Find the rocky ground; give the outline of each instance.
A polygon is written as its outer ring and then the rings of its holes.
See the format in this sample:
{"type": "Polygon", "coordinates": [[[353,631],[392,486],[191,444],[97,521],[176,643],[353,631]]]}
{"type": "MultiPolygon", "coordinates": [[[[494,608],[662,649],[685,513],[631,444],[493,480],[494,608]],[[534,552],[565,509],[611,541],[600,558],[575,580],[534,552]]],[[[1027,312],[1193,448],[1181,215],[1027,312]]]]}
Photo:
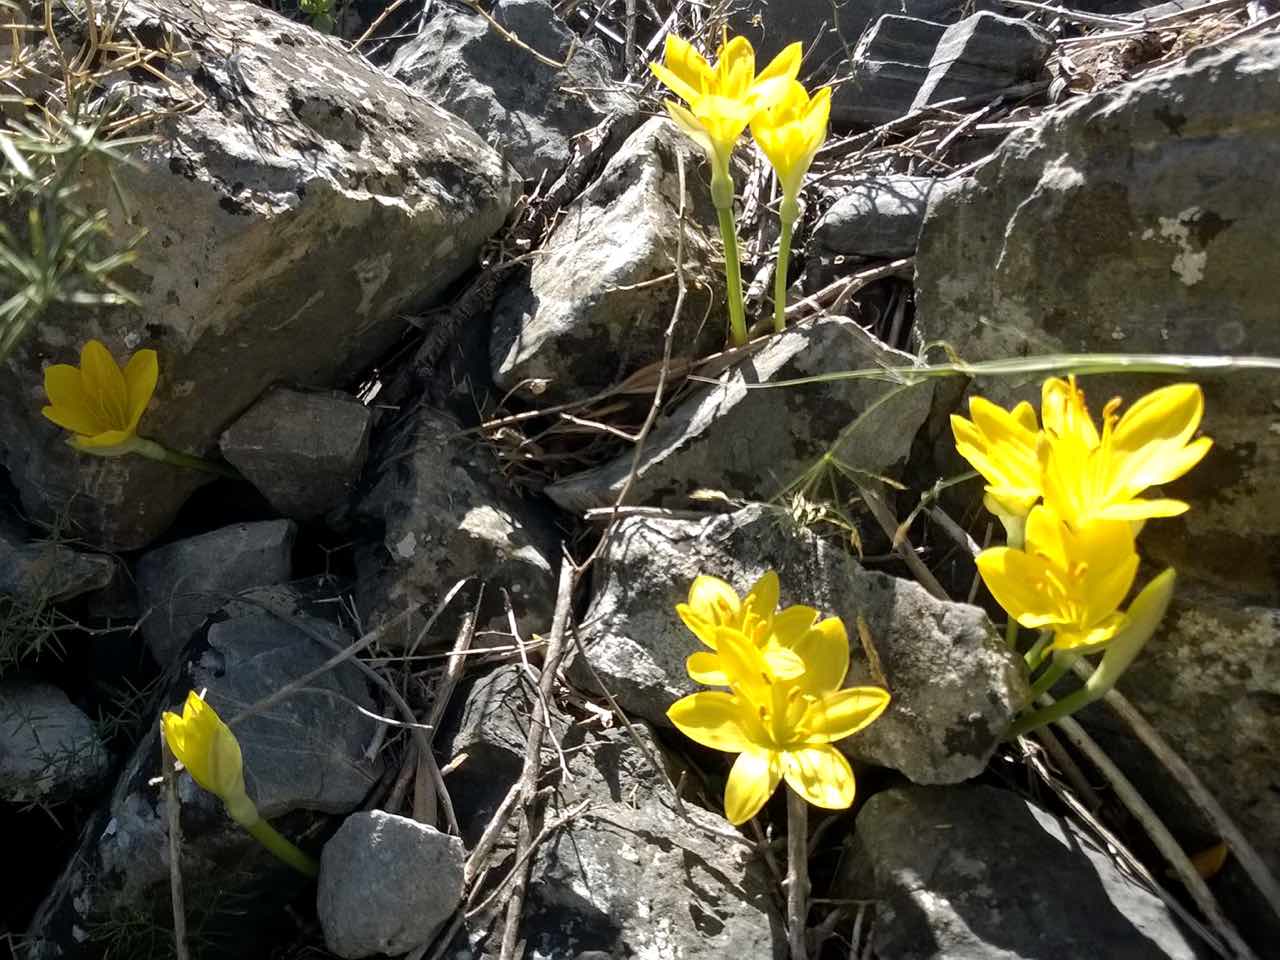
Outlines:
{"type": "MultiPolygon", "coordinates": [[[[1004,618],[976,579],[973,552],[1001,533],[981,510],[981,487],[956,455],[947,418],[970,391],[1002,403],[1037,398],[1041,374],[920,380],[909,371],[953,356],[974,362],[1062,352],[1279,356],[1280,17],[1268,0],[1090,0],[1074,10],[1020,0],[743,0],[739,3],[336,0],[332,36],[306,4],[229,0],[82,1],[2,9],[0,87],[4,123],[67,107],[63,71],[94,70],[89,104],[130,118],[131,163],[77,170],[78,185],[122,233],[146,228],[121,279],[134,305],[54,304],[30,327],[0,377],[0,948],[30,959],[175,957],[172,879],[184,886],[188,956],[207,958],[521,957],[566,960],[786,957],[783,802],[738,831],[723,819],[724,759],[672,729],[666,708],[694,688],[683,667],[694,642],[673,611],[699,572],[745,588],[768,568],[779,572],[785,603],[807,603],[851,625],[851,684],[882,682],[894,697],[882,720],[842,744],[859,776],[854,809],[813,815],[811,956],[823,958],[1266,958],[1280,934],[1280,716],[1280,392],[1274,371],[1204,370],[1208,459],[1168,491],[1193,509],[1144,530],[1146,560],[1180,571],[1174,607],[1119,689],[1059,736],[1007,739],[1029,696],[1025,666],[998,634],[1004,618]],[[725,21],[766,56],[804,40],[806,82],[834,83],[832,131],[804,190],[785,332],[726,353],[723,256],[702,155],[665,116],[648,67],[667,34],[714,38],[725,21]],[[159,351],[160,385],[142,421],[146,435],[231,468],[220,478],[137,457],[89,458],[40,415],[42,371],[92,337],[121,358],[142,347],[159,351]],[[264,817],[321,861],[318,885],[293,875],[231,822],[217,800],[180,774],[180,865],[174,862],[156,719],[195,689],[236,723],[250,794],[264,817]],[[882,375],[758,390],[760,384],[868,368],[882,375]],[[1160,832],[1200,870],[1191,879],[1171,868],[1160,832]]],[[[776,184],[747,147],[736,170],[748,307],[766,330],[776,253],[776,184]]],[[[1161,380],[1149,374],[1090,378],[1090,395],[1135,397],[1161,380]]]]}

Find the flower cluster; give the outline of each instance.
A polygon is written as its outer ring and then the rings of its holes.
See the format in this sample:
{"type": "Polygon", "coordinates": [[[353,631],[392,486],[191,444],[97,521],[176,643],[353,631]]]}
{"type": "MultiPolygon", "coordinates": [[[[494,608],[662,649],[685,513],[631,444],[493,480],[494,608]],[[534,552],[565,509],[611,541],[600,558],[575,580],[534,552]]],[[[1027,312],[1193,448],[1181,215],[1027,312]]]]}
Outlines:
{"type": "Polygon", "coordinates": [[[787,265],[792,227],[798,213],[797,200],[803,178],[827,134],[831,90],[825,87],[812,96],[797,80],[802,57],[802,44],[791,43],[757,75],[753,47],[743,36],[723,40],[713,66],[686,41],[671,34],[666,39],[664,63],[650,65],[654,74],[688,106],[666,100],[668,114],[704,151],[711,166],[711,190],[725,244],[731,335],[735,346],[747,342],[736,238],[732,217],[734,190],[729,160],[735,145],[747,127],[774,169],[783,192],[780,210],[782,225],[775,289],[775,327],[783,329],[787,265]]]}
{"type": "MultiPolygon", "coordinates": [[[[1102,648],[1126,630],[1134,619],[1120,608],[1133,585],[1140,564],[1134,540],[1145,519],[1178,515],[1189,508],[1183,501],[1142,496],[1149,488],[1179,478],[1203,458],[1212,444],[1208,438],[1193,439],[1203,414],[1203,396],[1198,384],[1176,384],[1148,393],[1121,416],[1118,397],[1105,404],[1100,431],[1087,408],[1083,392],[1073,378],[1047,380],[1043,386],[1039,426],[1034,409],[1025,401],[1008,411],[977,396],[970,401],[970,419],[951,417],[958,452],[987,480],[985,505],[1004,522],[1009,545],[984,550],[977,559],[978,570],[997,601],[1022,627],[1052,631],[1052,649],[1088,652],[1102,648]]],[[[1155,580],[1147,589],[1169,591],[1172,575],[1155,580]]]]}
{"type": "Polygon", "coordinates": [[[685,624],[708,649],[691,654],[687,663],[688,674],[698,683],[728,689],[701,691],[674,702],[666,714],[675,726],[696,742],[713,749],[739,754],[731,770],[725,792],[726,817],[736,826],[755,816],[782,780],[809,803],[828,809],[846,809],[853,801],[856,783],[847,759],[831,744],[866,727],[882,713],[889,701],[888,692],[878,687],[842,688],[849,666],[849,643],[842,621],[836,617],[821,619],[814,608],[796,605],[779,610],[779,579],[769,570],[742,599],[724,580],[704,575],[693,580],[687,602],[675,608],[685,624]]]}

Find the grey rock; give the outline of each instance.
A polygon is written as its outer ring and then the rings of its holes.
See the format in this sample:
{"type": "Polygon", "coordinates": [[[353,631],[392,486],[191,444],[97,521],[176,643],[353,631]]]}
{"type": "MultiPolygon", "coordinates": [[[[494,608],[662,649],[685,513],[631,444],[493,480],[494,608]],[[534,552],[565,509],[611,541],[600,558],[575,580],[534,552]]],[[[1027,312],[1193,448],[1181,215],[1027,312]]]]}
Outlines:
{"type": "MultiPolygon", "coordinates": [[[[722,960],[725,956],[769,960],[782,940],[771,932],[768,882],[759,861],[722,818],[685,802],[681,817],[666,771],[656,771],[623,729],[584,733],[580,725],[564,743],[570,774],[552,797],[547,818],[563,816],[586,801],[587,806],[541,845],[533,865],[521,935],[527,938],[529,956],[563,960],[585,956],[680,958],[684,960],[722,960]]],[[[652,757],[661,757],[660,749],[645,724],[633,727],[652,757]]]]}
{"type": "Polygon", "coordinates": [[[158,665],[168,666],[209,614],[221,608],[233,595],[249,588],[281,583],[291,579],[293,545],[297,527],[291,520],[236,524],[205,534],[174,542],[147,552],[137,561],[136,578],[140,599],[146,614],[141,626],[142,634],[158,665]]]}
{"type": "MultiPolygon", "coordinates": [[[[235,609],[220,612],[204,637],[195,639],[161,700],[166,708],[178,710],[189,690],[207,690],[206,699],[231,726],[241,745],[248,793],[262,815],[288,836],[313,835],[323,814],[346,814],[359,806],[382,772],[382,760],[365,755],[378,723],[358,710],[378,711],[361,672],[349,661],[318,675],[284,699],[236,723],[237,714],[305,676],[352,642],[353,637],[329,622],[301,615],[285,618],[240,599],[235,609]]],[[[113,920],[148,918],[162,926],[170,921],[168,843],[164,795],[158,785],[158,724],[152,723],[126,766],[107,804],[85,824],[80,845],[37,913],[30,930],[32,960],[99,957],[102,945],[85,934],[113,920]]],[[[182,864],[189,916],[208,916],[234,899],[234,923],[222,932],[227,949],[253,956],[260,924],[299,891],[303,881],[230,820],[220,802],[182,772],[175,778],[182,811],[182,864]]],[[[294,841],[307,850],[307,839],[294,841]]]]}
{"type": "Polygon", "coordinates": [[[958,97],[968,97],[996,92],[1015,83],[1035,80],[1043,69],[1054,46],[1052,37],[1044,30],[1026,21],[982,11],[948,27],[935,49],[927,77],[913,103],[914,109],[958,97]]]}
{"type": "Polygon", "coordinates": [[[48,684],[9,680],[0,683],[0,803],[52,803],[94,791],[109,770],[111,759],[89,717],[69,701],[63,690],[48,684]]]}
{"type": "MultiPolygon", "coordinates": [[[[479,629],[510,630],[500,588],[508,590],[521,632],[547,629],[555,592],[556,537],[548,522],[505,486],[499,463],[489,447],[474,437],[462,436],[460,424],[447,414],[423,407],[406,416],[375,454],[377,484],[356,507],[357,517],[367,523],[379,542],[360,545],[356,551],[360,608],[369,628],[385,624],[408,611],[414,611],[385,633],[382,643],[395,647],[447,645],[453,642],[456,618],[440,620],[430,636],[418,636],[435,607],[456,581],[470,577],[488,584],[479,629]]],[[[457,611],[470,602],[465,595],[455,602],[457,611]]]]}
{"type": "Polygon", "coordinates": [[[664,337],[678,295],[673,270],[681,231],[678,162],[683,157],[685,176],[684,258],[688,290],[675,335],[682,353],[700,356],[715,352],[724,340],[723,281],[712,260],[723,255],[714,241],[716,217],[700,154],[690,139],[666,118],[653,118],[634,133],[611,159],[598,179],[565,211],[524,281],[512,286],[495,306],[491,344],[492,375],[496,386],[506,391],[534,379],[538,395],[549,402],[587,397],[662,356],[664,337]]]}
{"type": "MultiPolygon", "coordinates": [[[[768,568],[776,569],[782,582],[784,605],[801,602],[843,619],[850,634],[851,665],[847,686],[885,683],[893,696],[888,710],[866,730],[837,744],[853,758],[897,769],[920,783],[956,782],[980,774],[1027,695],[1024,671],[978,607],[934,600],[916,583],[865,570],[838,546],[797,525],[779,509],[759,505],[699,522],[641,518],[624,519],[597,564],[597,587],[581,631],[586,658],[624,710],[658,724],[669,725],[664,713],[673,701],[700,688],[686,675],[685,660],[701,646],[674,613],[699,573],[721,576],[742,593],[768,568]],[[866,621],[883,673],[883,682],[874,675],[855,630],[859,615],[866,621]]],[[[582,689],[595,693],[597,684],[577,656],[569,663],[568,676],[582,689]]]]}
{"type": "Polygon", "coordinates": [[[746,35],[756,50],[757,67],[761,67],[787,44],[798,41],[805,44],[806,58],[801,77],[825,81],[835,74],[842,73],[863,33],[883,15],[892,14],[938,21],[948,21],[966,6],[963,0],[869,0],[857,3],[833,3],[829,0],[748,0],[736,6],[729,19],[731,32],[746,35]]]}
{"type": "MultiPolygon", "coordinates": [[[[1217,590],[1182,577],[1164,623],[1121,679],[1118,687],[1198,775],[1245,834],[1275,875],[1280,875],[1280,747],[1276,735],[1280,697],[1280,613],[1272,598],[1253,600],[1217,590]]],[[[1106,708],[1099,705],[1081,717],[1189,850],[1206,849],[1220,839],[1213,824],[1207,823],[1157,761],[1106,708]]],[[[1242,930],[1255,933],[1261,948],[1265,934],[1280,935],[1280,928],[1232,857],[1214,883],[1225,906],[1236,913],[1242,930]]]]}
{"type": "Polygon", "coordinates": [[[852,55],[849,80],[835,87],[832,96],[832,122],[841,126],[875,126],[893,121],[909,113],[917,95],[927,79],[934,52],[946,29],[945,25],[929,20],[891,14],[880,17],[862,36],[852,55]]]}
{"type": "MultiPolygon", "coordinates": [[[[1280,113],[1280,38],[1248,42],[1145,77],[1113,93],[1086,97],[1009,136],[994,159],[969,179],[933,193],[920,240],[916,271],[919,333],[923,341],[945,340],[969,361],[1061,352],[1126,352],[1172,354],[1280,354],[1275,304],[1280,301],[1280,248],[1274,241],[1280,196],[1273,188],[1280,158],[1274,118],[1280,113]]],[[[1150,522],[1143,531],[1144,553],[1225,589],[1273,595],[1280,589],[1280,502],[1273,479],[1280,452],[1274,373],[1233,371],[1228,376],[1193,375],[1206,389],[1204,430],[1216,443],[1204,462],[1164,491],[1193,505],[1184,516],[1150,522]]],[[[1108,397],[1123,396],[1129,402],[1171,378],[1091,377],[1084,383],[1096,417],[1108,397]]],[[[999,404],[1039,397],[1039,379],[985,379],[980,391],[999,404]]]]}
{"type": "Polygon", "coordinates": [[[510,42],[475,13],[439,5],[414,38],[397,51],[390,67],[391,72],[414,89],[463,119],[501,153],[526,179],[555,178],[569,159],[571,138],[603,120],[610,112],[626,116],[638,114],[637,104],[611,84],[608,59],[569,30],[545,0],[500,0],[492,9],[493,18],[535,51],[562,62],[573,44],[573,59],[561,70],[540,61],[532,52],[510,42]]]}
{"type": "MultiPolygon", "coordinates": [[[[406,328],[403,314],[440,298],[474,262],[482,244],[502,225],[520,191],[519,177],[465,123],[414,93],[340,42],[254,4],[217,0],[138,0],[127,5],[116,23],[117,34],[171,40],[179,58],[155,58],[167,82],[147,82],[122,69],[105,77],[97,94],[141,114],[161,117],[155,138],[133,151],[133,164],[79,181],[83,203],[106,208],[119,238],[147,229],[125,282],[138,298],[138,306],[87,311],[80,305],[49,309],[6,362],[0,381],[0,463],[9,470],[29,515],[43,520],[67,511],[86,541],[116,549],[142,548],[167,529],[184,499],[209,476],[138,457],[107,459],[84,456],[67,447],[63,433],[40,415],[41,368],[48,362],[73,362],[83,341],[96,336],[121,360],[139,347],[158,350],[161,382],[140,431],[176,450],[204,454],[224,429],[274,382],[323,388],[352,382],[399,340],[406,328]],[[178,90],[191,91],[191,109],[175,109],[178,90]]],[[[81,48],[85,17],[55,18],[62,50],[81,48]]]]}
{"type": "Polygon", "coordinates": [[[888,175],[867,178],[849,187],[823,215],[814,228],[814,242],[821,252],[875,258],[890,258],[908,256],[914,253],[930,195],[937,181],[926,176],[888,175]]]}
{"type": "MultiPolygon", "coordinates": [[[[686,507],[688,495],[703,487],[718,490],[731,497],[768,500],[802,476],[827,450],[853,469],[891,477],[904,464],[916,432],[928,413],[932,388],[926,385],[892,393],[882,384],[854,379],[769,390],[747,386],[831,372],[914,363],[912,357],[886,347],[849,318],[833,317],[794,324],[727,373],[718,384],[701,389],[655,426],[648,438],[630,494],[631,502],[686,507]]],[[[573,512],[613,504],[632,469],[630,451],[612,462],[554,483],[545,491],[557,504],[573,512]]]]}
{"type": "Polygon", "coordinates": [[[318,884],[317,911],[328,951],[348,960],[384,954],[399,954],[431,941],[462,901],[465,851],[461,840],[411,819],[375,810],[350,815],[324,847],[318,884]]]}
{"type": "Polygon", "coordinates": [[[895,788],[874,795],[859,812],[856,822],[858,855],[844,861],[854,865],[840,882],[840,896],[877,901],[872,940],[877,955],[898,960],[1027,960],[1076,957],[1122,957],[1128,960],[1196,960],[1197,952],[1162,901],[1122,873],[1108,853],[1070,821],[1051,814],[1011,792],[985,786],[895,788]]]}
{"type": "Polygon", "coordinates": [[[24,607],[36,607],[49,603],[63,602],[107,587],[115,577],[120,565],[111,556],[80,551],[55,540],[27,542],[16,524],[11,526],[0,516],[0,597],[10,597],[24,607]]]}
{"type": "Polygon", "coordinates": [[[361,474],[367,454],[373,415],[370,409],[345,394],[306,392],[277,387],[269,391],[224,432],[219,443],[223,454],[281,514],[299,521],[313,520],[344,501],[361,474]]]}
{"type": "MultiPolygon", "coordinates": [[[[465,760],[449,774],[449,787],[467,843],[475,843],[510,788],[518,779],[526,752],[529,724],[537,703],[536,682],[520,664],[508,664],[495,669],[476,680],[466,694],[458,723],[449,744],[449,756],[455,760],[465,754],[465,760]]],[[[557,742],[563,737],[568,720],[557,711],[552,717],[550,733],[557,742]]],[[[543,740],[544,765],[557,763],[553,743],[543,740]]]]}

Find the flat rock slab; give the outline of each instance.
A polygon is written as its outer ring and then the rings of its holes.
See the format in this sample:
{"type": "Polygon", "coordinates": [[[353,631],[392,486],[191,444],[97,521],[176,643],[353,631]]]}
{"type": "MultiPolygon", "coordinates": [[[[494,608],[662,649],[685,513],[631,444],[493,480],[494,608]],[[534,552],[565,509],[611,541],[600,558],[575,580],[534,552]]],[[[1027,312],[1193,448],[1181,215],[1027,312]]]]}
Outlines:
{"type": "Polygon", "coordinates": [[[996,92],[1016,83],[1036,80],[1054,48],[1053,39],[1045,30],[1026,21],[982,11],[948,27],[939,40],[930,62],[928,74],[911,107],[915,109],[959,97],[969,97],[996,92]]]}
{"type": "MultiPolygon", "coordinates": [[[[843,380],[763,390],[755,385],[820,374],[914,363],[913,357],[887,347],[848,318],[832,317],[793,324],[720,378],[720,382],[697,392],[657,424],[648,437],[629,496],[629,503],[685,508],[693,492],[712,488],[732,498],[767,500],[790,487],[828,451],[852,469],[874,476],[892,476],[906,463],[916,432],[928,414],[933,388],[927,383],[904,389],[876,381],[843,380]]],[[[629,451],[613,461],[547,486],[546,493],[560,506],[575,513],[614,503],[632,470],[633,455],[629,451]]]]}
{"type": "Polygon", "coordinates": [[[852,54],[849,79],[836,87],[832,95],[832,115],[834,122],[844,126],[876,126],[890,122],[908,114],[927,78],[935,49],[947,28],[941,23],[915,17],[887,14],[874,22],[860,38],[852,54]]]}
{"type": "MultiPolygon", "coordinates": [[[[1009,136],[990,164],[931,197],[916,259],[917,325],[923,341],[947,341],[967,362],[1070,351],[1280,356],[1280,246],[1274,242],[1280,195],[1273,187],[1280,164],[1280,40],[1272,36],[1196,57],[1176,68],[1151,74],[1112,93],[1086,97],[1009,136]]],[[[1204,428],[1215,447],[1191,473],[1164,489],[1193,506],[1184,516],[1150,522],[1143,531],[1143,552],[1226,589],[1271,596],[1280,590],[1280,498],[1273,480],[1280,465],[1280,433],[1275,430],[1277,391],[1275,373],[1234,371],[1225,376],[1193,375],[1206,389],[1204,428]]],[[[1095,417],[1109,398],[1122,395],[1129,402],[1176,377],[1090,376],[1084,383],[1095,417]]],[[[1040,377],[984,379],[973,389],[1006,406],[1024,397],[1038,403],[1040,377]]]]}
{"type": "MultiPolygon", "coordinates": [[[[64,433],[41,416],[43,365],[74,361],[84,341],[97,336],[119,359],[144,346],[159,352],[159,385],[140,432],[177,450],[205,455],[225,428],[274,383],[324,387],[352,384],[404,334],[404,312],[429,305],[475,264],[480,247],[503,223],[520,192],[519,176],[464,123],[390,77],[338,41],[257,5],[229,0],[133,0],[122,9],[114,30],[182,56],[149,60],[168,80],[143,79],[126,69],[107,75],[99,95],[155,117],[154,138],[133,151],[134,164],[111,170],[129,209],[122,210],[109,177],[85,177],[80,184],[86,205],[107,208],[117,238],[147,229],[124,281],[139,299],[136,307],[49,309],[9,358],[0,383],[0,455],[32,516],[44,519],[68,509],[85,541],[117,549],[141,548],[163,533],[190,492],[209,476],[136,457],[104,459],[82,455],[66,446],[64,433]]],[[[80,49],[84,18],[55,18],[62,50],[80,49]]]]}
{"type": "Polygon", "coordinates": [[[840,188],[835,201],[822,216],[814,228],[813,241],[820,253],[890,259],[914,254],[930,196],[937,182],[934,178],[902,175],[874,176],[840,188]]]}
{"type": "Polygon", "coordinates": [[[876,902],[872,939],[877,956],[906,960],[1043,960],[1047,958],[1121,957],[1131,960],[1195,960],[1199,955],[1162,901],[1121,873],[1109,855],[1075,825],[1040,808],[1012,792],[985,786],[896,788],[874,795],[857,814],[855,851],[845,862],[853,865],[839,885],[841,896],[876,902]]]}
{"type": "Polygon", "coordinates": [[[296,524],[288,520],[234,524],[208,533],[170,543],[147,552],[138,561],[135,577],[144,614],[141,624],[142,634],[156,662],[163,668],[169,666],[208,615],[224,606],[234,595],[247,589],[283,583],[291,579],[293,546],[297,531],[296,524]]]}
{"type": "Polygon", "coordinates": [[[702,646],[675,615],[674,604],[684,601],[694,576],[705,573],[723,577],[743,595],[768,567],[778,570],[785,604],[803,603],[842,618],[849,632],[852,662],[846,685],[887,684],[893,698],[887,711],[867,729],[837,745],[853,758],[894,768],[920,783],[958,782],[981,773],[1027,695],[1024,671],[978,607],[934,600],[918,584],[865,570],[842,549],[796,525],[779,509],[759,505],[701,522],[638,518],[621,520],[608,550],[597,561],[596,590],[582,629],[585,657],[572,659],[567,674],[584,692],[600,693],[587,662],[626,711],[665,726],[667,709],[676,699],[701,688],[686,676],[685,660],[702,646]],[[876,677],[858,639],[857,617],[866,619],[884,677],[876,677]]]}
{"type": "Polygon", "coordinates": [[[10,524],[0,516],[0,597],[10,598],[20,609],[36,610],[50,603],[64,602],[85,594],[100,590],[111,584],[121,566],[113,556],[77,550],[55,539],[30,541],[23,536],[18,524],[10,524]]]}

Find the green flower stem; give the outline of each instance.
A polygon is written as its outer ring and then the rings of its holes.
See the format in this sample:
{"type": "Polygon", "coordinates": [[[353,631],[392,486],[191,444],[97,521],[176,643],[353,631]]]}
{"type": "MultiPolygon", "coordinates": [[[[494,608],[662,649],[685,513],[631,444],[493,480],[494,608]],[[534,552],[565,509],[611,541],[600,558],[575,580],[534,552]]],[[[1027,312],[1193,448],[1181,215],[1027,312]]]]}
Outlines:
{"type": "Polygon", "coordinates": [[[807,960],[806,930],[808,910],[809,880],[807,859],[808,855],[808,805],[805,799],[788,786],[786,790],[788,811],[788,835],[787,839],[788,859],[786,882],[787,890],[787,922],[790,951],[790,960],[807,960]]]}
{"type": "Polygon", "coordinates": [[[774,287],[774,324],[776,332],[781,333],[785,327],[785,314],[788,270],[794,224],[798,214],[798,205],[794,197],[784,195],[780,208],[781,229],[774,287]]]}
{"type": "Polygon", "coordinates": [[[228,467],[202,458],[172,450],[154,441],[137,436],[131,445],[131,451],[149,459],[233,479],[238,477],[237,473],[228,467]]]}
{"type": "Polygon", "coordinates": [[[1053,687],[1071,667],[1078,658],[1079,654],[1056,652],[1049,666],[1033,684],[1030,693],[1032,704],[1044,693],[1049,692],[1053,687]]]}
{"type": "Polygon", "coordinates": [[[1025,653],[1024,658],[1029,670],[1033,672],[1042,664],[1053,635],[1051,631],[1042,631],[1041,635],[1030,649],[1025,653]]]}
{"type": "Polygon", "coordinates": [[[713,173],[711,184],[712,199],[717,211],[725,253],[726,290],[730,320],[730,341],[732,346],[744,346],[748,341],[736,229],[733,219],[733,202],[734,190],[727,163],[717,165],[713,173]]]}
{"type": "Polygon", "coordinates": [[[251,823],[242,824],[249,833],[277,858],[307,877],[314,877],[318,875],[319,866],[315,860],[308,856],[271,826],[266,820],[260,818],[251,823]]]}
{"type": "Polygon", "coordinates": [[[1103,693],[1086,687],[1082,687],[1067,696],[1046,707],[1021,717],[1011,727],[1006,738],[1012,740],[1029,733],[1040,727],[1061,719],[1070,715],[1097,699],[1103,693]]]}
{"type": "Polygon", "coordinates": [[[1006,643],[1011,650],[1016,650],[1018,641],[1018,624],[1016,620],[1010,617],[1006,624],[1005,635],[1006,643]]]}

